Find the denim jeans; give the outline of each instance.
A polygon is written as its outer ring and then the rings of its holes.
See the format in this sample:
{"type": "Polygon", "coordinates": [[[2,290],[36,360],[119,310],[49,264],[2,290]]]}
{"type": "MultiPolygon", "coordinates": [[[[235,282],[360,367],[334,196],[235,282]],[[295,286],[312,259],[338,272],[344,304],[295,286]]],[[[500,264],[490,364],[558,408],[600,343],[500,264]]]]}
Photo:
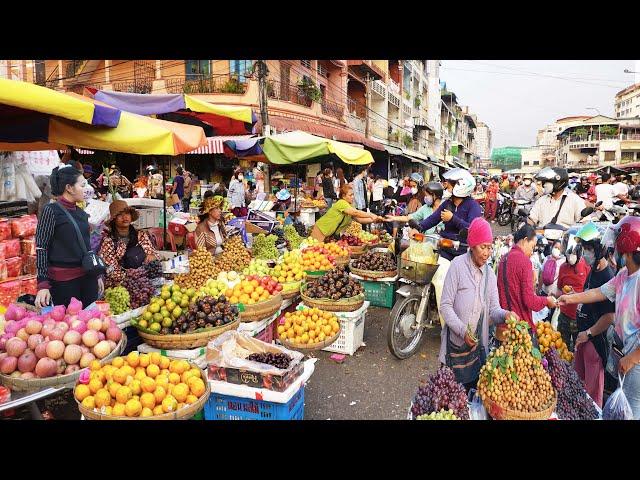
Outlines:
{"type": "Polygon", "coordinates": [[[624,379],[623,387],[623,391],[632,409],[635,420],[640,420],[640,367],[637,365],[628,371],[624,379]]]}

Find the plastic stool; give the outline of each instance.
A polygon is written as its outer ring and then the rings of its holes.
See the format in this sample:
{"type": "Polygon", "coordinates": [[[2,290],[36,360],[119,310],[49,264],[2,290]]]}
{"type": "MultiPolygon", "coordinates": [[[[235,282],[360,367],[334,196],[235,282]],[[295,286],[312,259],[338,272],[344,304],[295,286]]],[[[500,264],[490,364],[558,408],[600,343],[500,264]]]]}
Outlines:
{"type": "Polygon", "coordinates": [[[186,241],[187,247],[191,249],[192,250],[196,250],[197,248],[195,232],[189,232],[186,237],[186,241]]]}
{"type": "Polygon", "coordinates": [[[163,228],[156,227],[148,228],[148,233],[153,240],[155,244],[156,250],[164,250],[163,228]]]}

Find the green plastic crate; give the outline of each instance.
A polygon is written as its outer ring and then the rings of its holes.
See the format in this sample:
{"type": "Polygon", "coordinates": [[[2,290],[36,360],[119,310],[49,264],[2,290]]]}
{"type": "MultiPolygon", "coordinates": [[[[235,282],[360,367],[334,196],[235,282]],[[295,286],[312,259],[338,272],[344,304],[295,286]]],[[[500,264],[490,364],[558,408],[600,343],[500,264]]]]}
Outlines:
{"type": "Polygon", "coordinates": [[[369,301],[372,306],[378,306],[388,308],[392,308],[394,303],[395,287],[395,282],[386,282],[366,281],[362,280],[359,282],[363,285],[365,294],[365,300],[369,301]]]}

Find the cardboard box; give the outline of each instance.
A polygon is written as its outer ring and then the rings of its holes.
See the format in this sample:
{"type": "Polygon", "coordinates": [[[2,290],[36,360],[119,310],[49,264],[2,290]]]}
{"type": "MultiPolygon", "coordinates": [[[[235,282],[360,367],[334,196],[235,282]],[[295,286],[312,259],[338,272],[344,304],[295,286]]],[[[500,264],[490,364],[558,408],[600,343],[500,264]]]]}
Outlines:
{"type": "Polygon", "coordinates": [[[286,390],[304,371],[304,363],[300,362],[285,374],[281,376],[269,374],[265,375],[251,371],[242,369],[228,368],[209,365],[208,370],[208,376],[209,380],[217,380],[237,384],[244,385],[255,388],[263,388],[279,392],[286,390]]]}

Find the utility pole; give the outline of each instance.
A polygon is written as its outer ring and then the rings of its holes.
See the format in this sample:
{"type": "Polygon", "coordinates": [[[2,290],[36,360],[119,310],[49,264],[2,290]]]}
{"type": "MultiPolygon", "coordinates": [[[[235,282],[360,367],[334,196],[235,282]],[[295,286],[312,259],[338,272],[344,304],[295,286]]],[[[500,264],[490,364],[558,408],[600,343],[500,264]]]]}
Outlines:
{"type": "MultiPolygon", "coordinates": [[[[258,60],[256,63],[258,77],[259,95],[259,103],[262,126],[262,132],[263,136],[270,136],[271,131],[270,128],[268,116],[268,100],[267,83],[268,69],[265,60],[258,60]]],[[[270,181],[269,168],[267,165],[265,169],[264,182],[265,192],[270,193],[270,181]]]]}
{"type": "Polygon", "coordinates": [[[370,130],[369,121],[370,102],[371,94],[371,78],[368,72],[365,79],[366,85],[366,99],[365,122],[365,135],[368,139],[369,135],[369,128],[370,130]]]}

